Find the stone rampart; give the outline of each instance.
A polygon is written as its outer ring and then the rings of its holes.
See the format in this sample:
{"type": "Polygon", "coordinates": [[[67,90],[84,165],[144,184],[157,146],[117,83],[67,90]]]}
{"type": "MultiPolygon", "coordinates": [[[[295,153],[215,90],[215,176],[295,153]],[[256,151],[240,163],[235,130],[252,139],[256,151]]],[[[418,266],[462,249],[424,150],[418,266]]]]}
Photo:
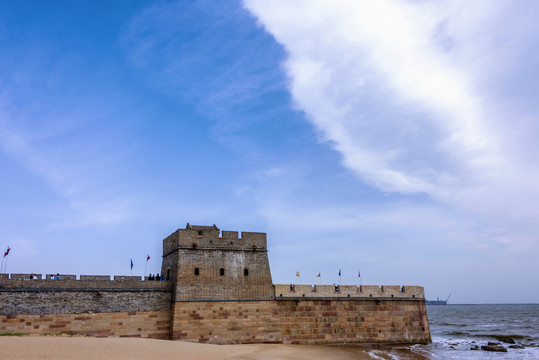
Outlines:
{"type": "Polygon", "coordinates": [[[67,333],[104,337],[145,337],[220,344],[247,343],[326,344],[385,343],[428,343],[430,339],[423,288],[419,286],[376,285],[303,285],[273,284],[267,254],[266,233],[222,231],[216,226],[197,226],[188,224],[185,229],[179,229],[163,240],[163,256],[161,273],[167,281],[145,281],[139,276],[99,275],[80,275],[60,274],[58,280],[56,274],[36,274],[38,279],[31,279],[31,274],[0,274],[0,333],[47,334],[67,333]]]}

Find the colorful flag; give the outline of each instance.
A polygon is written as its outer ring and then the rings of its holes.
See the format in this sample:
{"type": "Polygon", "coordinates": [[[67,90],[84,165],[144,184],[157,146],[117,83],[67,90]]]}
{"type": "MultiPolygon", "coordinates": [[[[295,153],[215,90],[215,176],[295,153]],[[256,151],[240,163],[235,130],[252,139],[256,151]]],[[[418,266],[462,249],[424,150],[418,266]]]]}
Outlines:
{"type": "Polygon", "coordinates": [[[341,270],[340,268],[339,273],[338,275],[341,276],[341,270]]]}
{"type": "Polygon", "coordinates": [[[150,258],[149,254],[148,256],[147,254],[147,260],[146,260],[147,262],[150,258]]]}
{"type": "Polygon", "coordinates": [[[10,250],[11,250],[9,246],[8,246],[7,250],[4,254],[4,258],[9,254],[10,250]]]}
{"type": "Polygon", "coordinates": [[[317,276],[317,277],[321,277],[321,273],[320,272],[317,276]]]}
{"type": "Polygon", "coordinates": [[[131,261],[131,271],[133,268],[133,263],[132,259],[130,259],[131,261]]]}
{"type": "Polygon", "coordinates": [[[300,276],[299,271],[297,271],[296,276],[299,277],[300,276]]]}
{"type": "Polygon", "coordinates": [[[358,269],[358,277],[360,277],[360,271],[358,269]]]}

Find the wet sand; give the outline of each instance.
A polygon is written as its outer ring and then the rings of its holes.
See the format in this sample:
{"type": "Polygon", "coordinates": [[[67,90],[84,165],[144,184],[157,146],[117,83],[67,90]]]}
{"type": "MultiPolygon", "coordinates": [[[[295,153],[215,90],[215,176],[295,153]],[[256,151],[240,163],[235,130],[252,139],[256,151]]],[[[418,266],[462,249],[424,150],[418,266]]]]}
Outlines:
{"type": "MultiPolygon", "coordinates": [[[[264,360],[282,359],[299,360],[335,359],[339,360],[391,359],[378,350],[371,350],[367,348],[327,346],[277,345],[213,345],[149,339],[112,338],[66,337],[25,337],[3,336],[0,340],[0,358],[15,360],[73,359],[94,360],[101,359],[129,360],[144,359],[167,360],[196,359],[205,360],[224,359],[253,360],[257,359],[264,360]],[[376,356],[371,358],[369,352],[376,356]]],[[[418,359],[415,357],[403,357],[407,359],[418,359]]]]}

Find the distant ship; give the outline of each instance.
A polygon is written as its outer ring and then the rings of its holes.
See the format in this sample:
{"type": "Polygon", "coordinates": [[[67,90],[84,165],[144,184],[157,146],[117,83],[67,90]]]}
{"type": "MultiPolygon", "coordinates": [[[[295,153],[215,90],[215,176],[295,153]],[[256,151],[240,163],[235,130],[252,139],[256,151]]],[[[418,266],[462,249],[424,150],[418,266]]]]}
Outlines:
{"type": "Polygon", "coordinates": [[[447,303],[451,295],[450,293],[446,300],[440,300],[438,297],[437,300],[426,300],[425,303],[427,305],[447,305],[447,303]]]}

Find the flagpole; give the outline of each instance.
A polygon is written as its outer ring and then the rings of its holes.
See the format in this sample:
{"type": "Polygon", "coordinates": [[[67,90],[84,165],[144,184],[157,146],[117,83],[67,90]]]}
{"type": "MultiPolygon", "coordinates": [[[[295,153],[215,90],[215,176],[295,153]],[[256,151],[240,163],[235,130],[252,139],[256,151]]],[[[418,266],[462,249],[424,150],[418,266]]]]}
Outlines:
{"type": "Polygon", "coordinates": [[[2,259],[2,264],[0,268],[0,272],[5,272],[7,269],[7,261],[6,257],[9,255],[10,249],[9,244],[7,247],[6,253],[5,251],[3,258],[2,259]]]}
{"type": "Polygon", "coordinates": [[[144,275],[144,281],[146,277],[146,275],[145,277],[146,273],[147,265],[149,259],[149,255],[148,254],[147,259],[145,264],[144,275]]]}

